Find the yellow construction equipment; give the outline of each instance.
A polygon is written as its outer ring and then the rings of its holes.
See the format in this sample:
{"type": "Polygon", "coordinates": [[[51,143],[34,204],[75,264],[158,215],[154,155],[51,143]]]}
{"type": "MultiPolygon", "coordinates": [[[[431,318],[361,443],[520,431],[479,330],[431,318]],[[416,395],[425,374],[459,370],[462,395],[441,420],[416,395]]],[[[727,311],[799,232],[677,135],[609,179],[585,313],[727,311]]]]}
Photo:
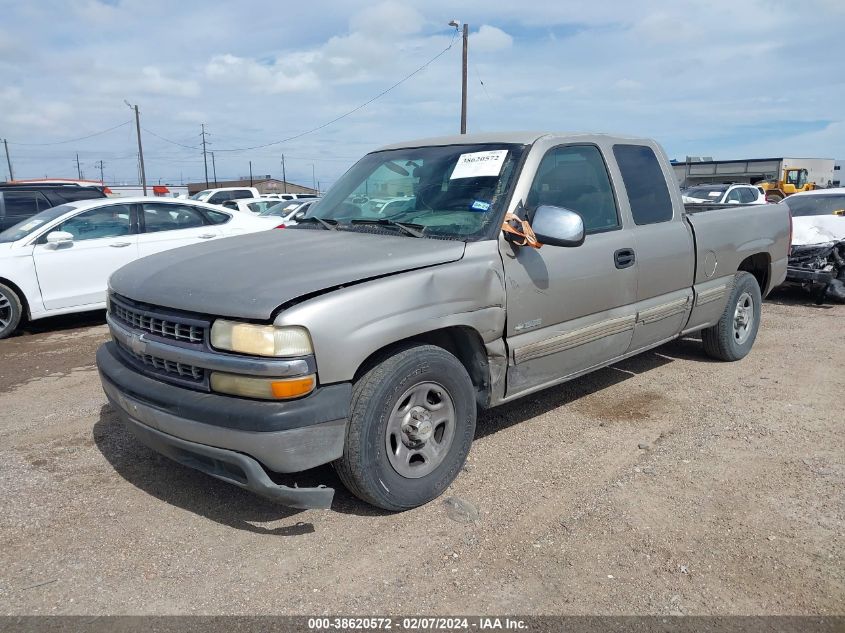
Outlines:
{"type": "Polygon", "coordinates": [[[808,191],[816,189],[816,184],[808,181],[808,169],[797,167],[784,167],[783,174],[780,180],[773,179],[761,181],[755,184],[764,190],[767,202],[779,202],[788,196],[801,191],[808,191]]]}

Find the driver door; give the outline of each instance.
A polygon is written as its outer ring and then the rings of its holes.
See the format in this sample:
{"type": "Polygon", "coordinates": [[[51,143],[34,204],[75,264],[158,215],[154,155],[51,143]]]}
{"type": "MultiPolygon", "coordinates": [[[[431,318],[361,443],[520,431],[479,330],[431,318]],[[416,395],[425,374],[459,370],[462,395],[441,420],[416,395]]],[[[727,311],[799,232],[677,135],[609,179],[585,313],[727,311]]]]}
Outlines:
{"type": "Polygon", "coordinates": [[[558,206],[578,212],[584,221],[587,238],[581,246],[569,248],[546,245],[539,249],[514,246],[500,237],[500,248],[504,264],[508,315],[506,337],[509,353],[506,398],[552,384],[623,355],[631,343],[636,316],[637,266],[633,240],[624,226],[605,163],[597,145],[553,146],[542,158],[526,201],[529,214],[540,205],[558,206]]]}
{"type": "Polygon", "coordinates": [[[96,307],[105,302],[108,278],[114,271],[138,258],[138,242],[134,206],[130,204],[111,204],[92,208],[66,220],[51,230],[68,232],[74,236],[73,243],[57,245],[46,243],[46,233],[37,241],[33,253],[36,272],[45,308],[51,310],[82,306],[96,307]]]}

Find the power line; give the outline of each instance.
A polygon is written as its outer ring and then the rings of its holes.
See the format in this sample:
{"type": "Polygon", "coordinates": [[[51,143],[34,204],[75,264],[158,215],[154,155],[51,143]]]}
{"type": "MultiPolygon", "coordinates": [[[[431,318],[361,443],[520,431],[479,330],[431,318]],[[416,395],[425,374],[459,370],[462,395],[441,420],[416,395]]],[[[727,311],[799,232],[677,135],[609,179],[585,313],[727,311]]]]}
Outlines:
{"type": "Polygon", "coordinates": [[[414,76],[423,70],[451,49],[457,36],[457,32],[453,34],[449,45],[418,68],[375,96],[351,110],[327,122],[306,131],[280,140],[254,146],[241,148],[220,149],[216,149],[217,152],[235,152],[253,150],[280,144],[293,140],[320,130],[333,124],[362,109],[388,93],[414,76]]]}
{"type": "Polygon", "coordinates": [[[479,82],[482,87],[484,92],[491,104],[493,103],[492,99],[488,92],[485,84],[481,78],[475,65],[473,63],[472,68],[479,82]]]}
{"type": "Polygon", "coordinates": [[[142,127],[143,130],[151,135],[164,141],[184,148],[191,149],[200,149],[200,146],[192,146],[177,142],[162,136],[150,130],[145,127],[142,127]]]}
{"type": "Polygon", "coordinates": [[[129,125],[132,121],[130,120],[104,130],[87,135],[82,137],[47,143],[22,143],[9,141],[9,144],[23,146],[48,146],[64,144],[83,140],[104,134],[124,126],[129,125]]]}

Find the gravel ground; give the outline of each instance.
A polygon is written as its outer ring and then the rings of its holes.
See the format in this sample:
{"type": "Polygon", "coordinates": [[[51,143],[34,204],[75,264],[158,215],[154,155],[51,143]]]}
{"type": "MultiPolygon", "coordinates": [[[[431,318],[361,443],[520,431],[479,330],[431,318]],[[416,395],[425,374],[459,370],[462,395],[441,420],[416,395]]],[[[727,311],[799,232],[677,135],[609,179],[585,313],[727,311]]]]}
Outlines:
{"type": "MultiPolygon", "coordinates": [[[[796,291],[780,291],[764,306],[764,321],[752,355],[737,364],[711,363],[695,340],[682,340],[562,386],[482,414],[467,467],[444,498],[404,514],[385,514],[360,503],[340,488],[330,511],[298,511],[279,507],[154,454],[131,438],[106,405],[93,364],[94,349],[108,336],[100,314],[43,322],[0,346],[0,614],[317,614],[321,613],[718,614],[844,614],[845,440],[842,411],[845,306],[811,306],[796,291]]],[[[307,473],[303,480],[341,486],[329,467],[307,473]]]]}

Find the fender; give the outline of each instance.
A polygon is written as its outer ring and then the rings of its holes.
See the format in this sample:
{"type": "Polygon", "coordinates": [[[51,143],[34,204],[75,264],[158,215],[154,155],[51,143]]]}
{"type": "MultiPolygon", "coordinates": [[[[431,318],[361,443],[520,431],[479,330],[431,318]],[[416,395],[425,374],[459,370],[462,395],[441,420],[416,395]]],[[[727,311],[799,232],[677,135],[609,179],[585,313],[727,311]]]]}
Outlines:
{"type": "Polygon", "coordinates": [[[326,384],[352,380],[357,370],[368,357],[379,350],[404,339],[447,327],[460,326],[473,328],[488,347],[503,336],[505,325],[505,291],[502,266],[495,240],[468,243],[465,256],[460,261],[401,273],[361,283],[312,298],[280,313],[274,321],[276,325],[299,325],[308,328],[313,342],[320,384],[326,384]]]}

